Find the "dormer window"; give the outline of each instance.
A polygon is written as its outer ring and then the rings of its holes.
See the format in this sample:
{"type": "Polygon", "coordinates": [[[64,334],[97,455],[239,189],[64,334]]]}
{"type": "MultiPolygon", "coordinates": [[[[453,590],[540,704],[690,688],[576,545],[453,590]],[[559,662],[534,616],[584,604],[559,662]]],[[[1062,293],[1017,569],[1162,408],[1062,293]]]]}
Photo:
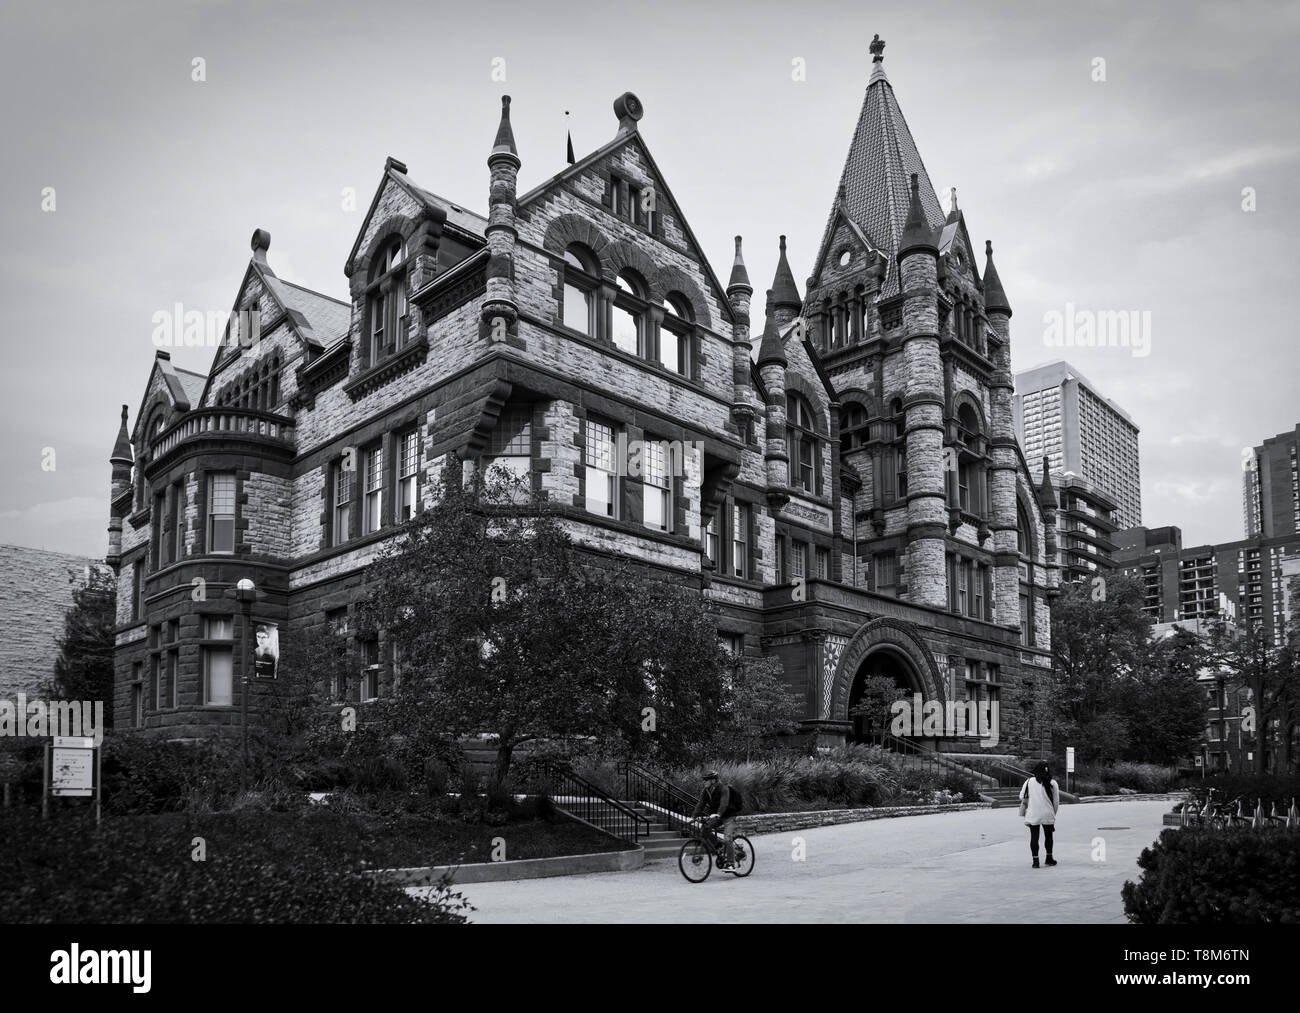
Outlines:
{"type": "Polygon", "coordinates": [[[367,366],[373,366],[406,345],[408,317],[406,291],[407,275],[403,241],[399,238],[392,241],[377,255],[371,269],[366,292],[367,366]]]}

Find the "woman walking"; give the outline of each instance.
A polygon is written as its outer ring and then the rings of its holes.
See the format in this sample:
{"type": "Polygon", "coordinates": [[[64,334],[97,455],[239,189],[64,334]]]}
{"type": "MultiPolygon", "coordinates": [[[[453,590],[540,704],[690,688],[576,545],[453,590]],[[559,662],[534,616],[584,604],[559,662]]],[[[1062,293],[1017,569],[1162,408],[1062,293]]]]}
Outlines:
{"type": "Polygon", "coordinates": [[[1020,813],[1030,831],[1030,847],[1033,860],[1032,867],[1039,868],[1039,836],[1041,827],[1044,838],[1047,866],[1053,866],[1057,864],[1053,857],[1053,836],[1055,815],[1060,803],[1059,787],[1051,777],[1048,762],[1039,760],[1032,769],[1033,776],[1023,784],[1020,795],[1020,813]]]}

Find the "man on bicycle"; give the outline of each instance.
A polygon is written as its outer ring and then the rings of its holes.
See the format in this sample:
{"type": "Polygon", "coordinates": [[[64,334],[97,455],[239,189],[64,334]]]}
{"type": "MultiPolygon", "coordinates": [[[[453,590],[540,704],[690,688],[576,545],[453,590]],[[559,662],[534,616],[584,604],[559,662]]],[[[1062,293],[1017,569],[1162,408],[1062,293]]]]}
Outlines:
{"type": "Polygon", "coordinates": [[[703,791],[691,818],[709,815],[703,826],[706,830],[722,832],[724,840],[724,865],[734,865],[733,841],[735,829],[735,818],[743,808],[740,792],[732,786],[720,784],[718,772],[709,769],[703,776],[703,791]]]}

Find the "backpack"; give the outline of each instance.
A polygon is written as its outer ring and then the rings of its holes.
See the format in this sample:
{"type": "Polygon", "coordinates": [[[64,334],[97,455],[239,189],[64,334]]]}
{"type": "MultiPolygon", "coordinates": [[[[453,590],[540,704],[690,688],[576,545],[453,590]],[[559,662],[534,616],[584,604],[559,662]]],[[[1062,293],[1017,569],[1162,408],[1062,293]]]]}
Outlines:
{"type": "Polygon", "coordinates": [[[730,784],[726,786],[729,790],[729,797],[730,803],[726,812],[722,814],[725,818],[737,815],[744,811],[744,799],[741,790],[730,784]]]}

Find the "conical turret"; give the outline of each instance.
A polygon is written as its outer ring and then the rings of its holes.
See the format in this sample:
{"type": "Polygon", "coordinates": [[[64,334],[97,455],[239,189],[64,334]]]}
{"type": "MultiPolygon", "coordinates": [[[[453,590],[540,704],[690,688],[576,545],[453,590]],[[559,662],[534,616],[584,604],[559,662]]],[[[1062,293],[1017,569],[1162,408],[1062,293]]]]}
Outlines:
{"type": "Polygon", "coordinates": [[[773,312],[778,325],[784,326],[796,317],[802,309],[802,298],[799,293],[792,270],[787,259],[786,236],[782,235],[780,239],[780,250],[778,263],[771,292],[773,312]]]}
{"type": "Polygon", "coordinates": [[[1010,318],[1012,312],[993,260],[992,247],[991,241],[986,240],[986,265],[983,278],[985,308],[987,313],[1001,312],[1010,318]]]}

